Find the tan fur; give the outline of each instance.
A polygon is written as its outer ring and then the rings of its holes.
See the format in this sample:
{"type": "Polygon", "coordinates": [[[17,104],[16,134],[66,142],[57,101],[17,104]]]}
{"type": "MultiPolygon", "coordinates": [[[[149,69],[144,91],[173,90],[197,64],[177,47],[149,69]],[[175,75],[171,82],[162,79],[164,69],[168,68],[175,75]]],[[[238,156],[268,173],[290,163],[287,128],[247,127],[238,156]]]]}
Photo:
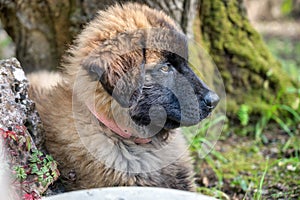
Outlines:
{"type": "Polygon", "coordinates": [[[60,82],[62,77],[61,77],[60,73],[56,72],[40,71],[38,72],[37,72],[27,75],[28,79],[32,82],[30,83],[34,85],[39,85],[41,88],[50,89],[54,86],[55,86],[60,82]]]}
{"type": "MultiPolygon", "coordinates": [[[[31,96],[35,99],[37,107],[45,127],[46,133],[46,147],[58,162],[62,177],[68,190],[87,188],[114,186],[151,186],[166,187],[187,190],[194,190],[191,162],[183,136],[179,133],[165,133],[171,136],[158,147],[159,138],[153,138],[153,144],[135,144],[132,140],[121,138],[104,126],[99,123],[87,108],[85,102],[95,102],[96,111],[112,118],[112,110],[116,114],[115,118],[121,119],[119,123],[130,126],[130,122],[123,118],[124,113],[121,107],[102,87],[98,80],[92,80],[86,69],[82,71],[81,64],[96,52],[105,54],[105,48],[98,48],[106,41],[125,31],[155,27],[173,29],[182,34],[180,30],[170,18],[163,13],[138,4],[117,5],[105,11],[100,11],[98,15],[83,31],[78,37],[74,45],[69,51],[70,56],[65,57],[64,72],[63,77],[57,85],[43,92],[36,88],[36,80],[32,80],[33,90],[31,96]]],[[[156,62],[163,58],[159,52],[148,53],[148,62],[156,62]]],[[[117,55],[122,49],[122,45],[117,48],[107,45],[109,56],[117,55]]],[[[122,73],[122,64],[125,60],[117,61],[114,69],[122,73]]],[[[137,57],[138,52],[134,52],[128,56],[137,57]]],[[[112,76],[110,81],[113,82],[115,77],[112,76]]],[[[179,130],[173,130],[172,132],[179,132],[179,130]]]]}

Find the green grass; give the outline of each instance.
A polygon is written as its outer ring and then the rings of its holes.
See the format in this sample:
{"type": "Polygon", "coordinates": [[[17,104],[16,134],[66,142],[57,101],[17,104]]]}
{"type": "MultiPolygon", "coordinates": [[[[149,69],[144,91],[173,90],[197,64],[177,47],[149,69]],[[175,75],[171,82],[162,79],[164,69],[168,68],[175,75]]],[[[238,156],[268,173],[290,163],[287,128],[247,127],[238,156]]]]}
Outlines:
{"type": "Polygon", "coordinates": [[[266,166],[263,174],[259,182],[259,186],[254,195],[254,199],[256,199],[260,200],[262,198],[262,194],[263,186],[266,174],[268,170],[268,159],[266,165],[266,166]]]}
{"type": "MultiPolygon", "coordinates": [[[[294,190],[295,186],[299,192],[300,178],[300,163],[299,156],[293,156],[286,158],[283,154],[287,153],[286,143],[282,144],[276,144],[275,148],[280,152],[277,158],[270,158],[261,152],[268,150],[269,147],[255,141],[248,137],[239,136],[240,138],[235,145],[227,145],[226,151],[221,153],[215,150],[214,150],[203,159],[196,159],[196,164],[199,168],[203,167],[207,168],[207,166],[213,170],[216,181],[212,187],[199,186],[198,191],[221,199],[228,199],[236,194],[240,194],[245,199],[262,199],[271,198],[271,195],[279,197],[291,198],[298,194],[294,190]],[[282,185],[282,186],[286,188],[282,193],[276,188],[282,185]]],[[[299,153],[299,141],[294,140],[290,142],[288,149],[292,149],[299,153]]],[[[219,145],[226,145],[226,141],[222,141],[219,145]]]]}

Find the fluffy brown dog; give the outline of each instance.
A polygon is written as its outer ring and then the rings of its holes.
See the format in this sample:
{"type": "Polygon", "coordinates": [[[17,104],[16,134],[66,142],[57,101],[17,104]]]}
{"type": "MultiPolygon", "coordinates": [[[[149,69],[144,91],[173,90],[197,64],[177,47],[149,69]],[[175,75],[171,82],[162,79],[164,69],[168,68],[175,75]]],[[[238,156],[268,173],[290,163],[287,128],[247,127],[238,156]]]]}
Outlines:
{"type": "Polygon", "coordinates": [[[172,20],[163,13],[141,5],[129,3],[122,6],[118,5],[112,7],[105,11],[100,11],[97,16],[83,31],[78,37],[65,59],[63,75],[57,85],[47,90],[41,89],[36,81],[32,81],[32,97],[35,101],[46,130],[46,146],[49,151],[58,162],[61,173],[68,190],[110,186],[152,186],[174,188],[184,190],[194,190],[192,166],[185,141],[177,127],[182,126],[188,126],[196,124],[207,116],[219,101],[218,96],[207,88],[205,84],[194,74],[187,64],[187,46],[185,36],[172,20]]]}

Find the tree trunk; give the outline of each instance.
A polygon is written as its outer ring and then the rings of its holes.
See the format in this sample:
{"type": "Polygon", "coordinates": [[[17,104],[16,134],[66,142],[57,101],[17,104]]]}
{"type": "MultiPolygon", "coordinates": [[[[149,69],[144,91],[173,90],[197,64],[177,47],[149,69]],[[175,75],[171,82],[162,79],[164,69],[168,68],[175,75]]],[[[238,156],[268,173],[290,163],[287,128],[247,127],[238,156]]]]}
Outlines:
{"type": "Polygon", "coordinates": [[[292,16],[299,19],[300,17],[300,0],[293,0],[293,1],[292,16]]]}
{"type": "MultiPolygon", "coordinates": [[[[62,0],[58,1],[46,0],[38,0],[34,1],[28,0],[0,0],[0,17],[5,29],[12,38],[16,45],[16,55],[22,64],[26,72],[42,69],[54,70],[59,64],[62,55],[74,37],[82,29],[83,25],[92,19],[98,10],[102,10],[111,5],[115,4],[118,1],[112,0],[62,0]]],[[[181,26],[184,32],[190,32],[196,9],[195,4],[196,0],[136,0],[136,2],[145,3],[154,8],[165,11],[169,15],[174,18],[177,23],[181,26]]],[[[125,2],[130,0],[123,0],[120,2],[125,2]]]]}
{"type": "Polygon", "coordinates": [[[237,113],[240,105],[243,104],[249,105],[254,113],[262,113],[269,109],[278,97],[277,103],[282,103],[291,106],[297,107],[300,105],[294,105],[298,97],[294,94],[287,94],[286,92],[289,87],[297,88],[297,86],[283,71],[279,62],[275,60],[266,47],[260,36],[250,24],[247,18],[242,0],[200,0],[200,25],[203,41],[209,53],[220,70],[225,86],[227,94],[227,111],[231,114],[237,113]],[[278,94],[283,93],[283,95],[278,94]]]}

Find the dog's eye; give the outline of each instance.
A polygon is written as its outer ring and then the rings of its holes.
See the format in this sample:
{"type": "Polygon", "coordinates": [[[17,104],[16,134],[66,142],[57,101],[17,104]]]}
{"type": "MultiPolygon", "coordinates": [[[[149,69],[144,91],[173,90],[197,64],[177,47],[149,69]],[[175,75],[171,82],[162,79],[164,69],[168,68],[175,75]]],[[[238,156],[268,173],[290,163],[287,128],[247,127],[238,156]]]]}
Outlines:
{"type": "Polygon", "coordinates": [[[166,73],[170,71],[171,71],[171,65],[168,63],[165,64],[160,67],[160,69],[161,71],[166,73]]]}

